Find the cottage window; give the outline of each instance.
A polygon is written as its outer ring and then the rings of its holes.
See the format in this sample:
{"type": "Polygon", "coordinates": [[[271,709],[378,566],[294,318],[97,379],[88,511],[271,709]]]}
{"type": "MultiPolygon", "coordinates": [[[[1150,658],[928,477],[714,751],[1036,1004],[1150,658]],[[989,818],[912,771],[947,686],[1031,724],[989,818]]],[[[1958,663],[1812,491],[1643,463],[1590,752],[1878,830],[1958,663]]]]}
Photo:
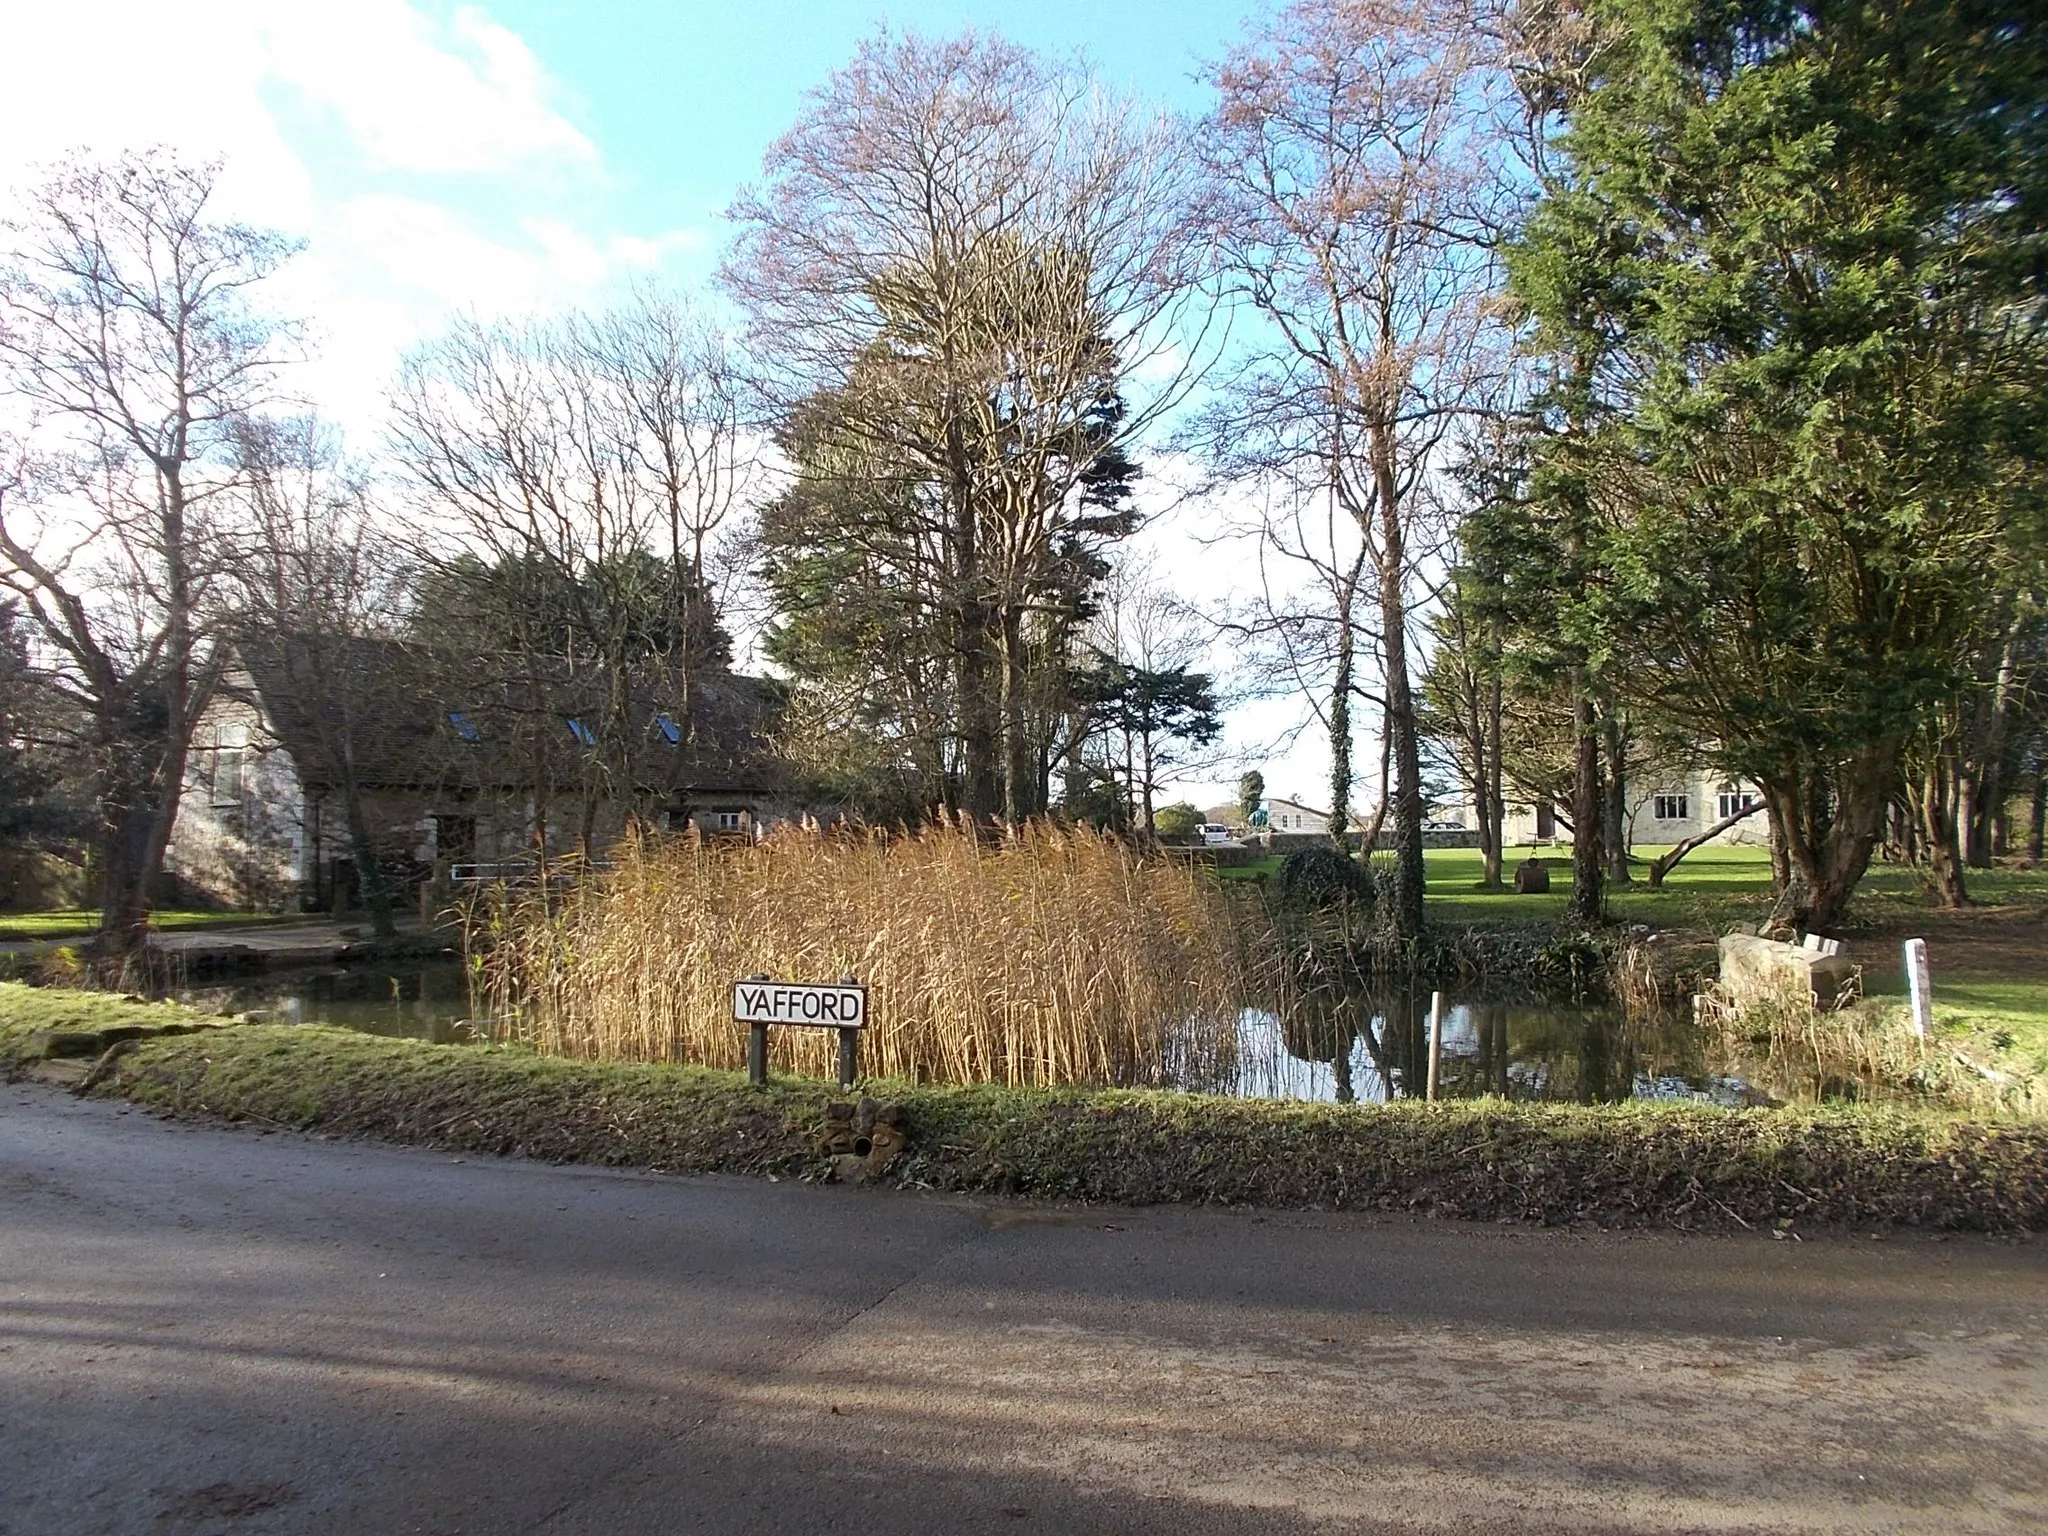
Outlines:
{"type": "Polygon", "coordinates": [[[237,746],[222,746],[216,749],[215,756],[212,802],[216,807],[238,806],[242,803],[244,788],[243,753],[237,746]]]}
{"type": "Polygon", "coordinates": [[[724,810],[715,813],[717,830],[722,831],[738,831],[743,829],[745,812],[735,810],[724,810]]]}
{"type": "Polygon", "coordinates": [[[1717,798],[1717,819],[1724,819],[1753,809],[1758,802],[1754,792],[1738,791],[1734,782],[1726,782],[1721,785],[1717,798]]]}
{"type": "Polygon", "coordinates": [[[1690,819],[1689,796],[1682,794],[1663,794],[1654,797],[1653,814],[1655,819],[1662,821],[1682,821],[1690,819]]]}
{"type": "Polygon", "coordinates": [[[469,860],[475,857],[477,821],[474,815],[436,813],[432,817],[435,830],[435,853],[437,857],[450,860],[469,860]]]}

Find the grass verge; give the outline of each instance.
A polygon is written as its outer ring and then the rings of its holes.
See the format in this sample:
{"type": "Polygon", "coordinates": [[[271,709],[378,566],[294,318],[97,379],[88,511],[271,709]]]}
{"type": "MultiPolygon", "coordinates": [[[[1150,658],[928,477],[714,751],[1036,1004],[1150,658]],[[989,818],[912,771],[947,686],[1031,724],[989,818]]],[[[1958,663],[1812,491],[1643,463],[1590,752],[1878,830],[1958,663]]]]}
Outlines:
{"type": "MultiPolygon", "coordinates": [[[[0,915],[0,941],[38,941],[88,937],[98,933],[101,913],[95,909],[60,909],[0,915]]],[[[157,932],[188,931],[203,929],[265,927],[326,920],[323,914],[271,914],[236,911],[189,910],[164,910],[150,914],[150,928],[157,932]]]]}
{"type": "MultiPolygon", "coordinates": [[[[1657,1105],[1551,1106],[1480,1100],[1433,1105],[1343,1106],[1207,1098],[1169,1093],[878,1084],[870,1090],[907,1111],[910,1147],[887,1174],[890,1183],[950,1191],[1086,1202],[1232,1204],[1293,1208],[1420,1211],[1467,1218],[1701,1228],[1807,1223],[2015,1230],[2048,1227],[2048,1126],[1883,1110],[1733,1111],[1657,1105]]],[[[503,1047],[447,1047],[319,1029],[245,1026],[127,1042],[98,1089],[167,1111],[459,1151],[655,1169],[824,1178],[832,1165],[814,1143],[829,1089],[793,1081],[754,1091],[736,1074],[684,1067],[566,1061],[503,1047]]],[[[0,1062],[17,1066],[36,1031],[196,1021],[186,1009],[0,985],[0,1062]]]]}

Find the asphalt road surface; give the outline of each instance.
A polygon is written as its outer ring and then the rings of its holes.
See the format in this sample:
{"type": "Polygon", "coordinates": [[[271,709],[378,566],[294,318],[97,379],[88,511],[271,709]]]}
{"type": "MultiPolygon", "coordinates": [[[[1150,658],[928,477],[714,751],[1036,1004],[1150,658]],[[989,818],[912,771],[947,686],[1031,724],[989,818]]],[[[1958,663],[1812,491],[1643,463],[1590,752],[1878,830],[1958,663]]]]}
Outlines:
{"type": "Polygon", "coordinates": [[[2048,1243],[1977,1239],[1576,1234],[1402,1220],[1184,1209],[1054,1210],[721,1178],[671,1179],[164,1123],[124,1107],[19,1085],[0,1089],[0,1532],[344,1533],[1497,1531],[2040,1532],[2048,1529],[2048,1243]]]}

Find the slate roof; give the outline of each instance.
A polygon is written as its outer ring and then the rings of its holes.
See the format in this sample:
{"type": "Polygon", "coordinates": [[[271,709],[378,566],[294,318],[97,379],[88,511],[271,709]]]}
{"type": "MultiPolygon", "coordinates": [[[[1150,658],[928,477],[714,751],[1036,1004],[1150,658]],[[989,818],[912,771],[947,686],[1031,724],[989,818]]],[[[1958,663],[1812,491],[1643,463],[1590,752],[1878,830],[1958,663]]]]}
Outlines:
{"type": "Polygon", "coordinates": [[[605,727],[613,691],[609,677],[552,657],[530,666],[502,657],[496,666],[393,640],[296,634],[243,640],[236,649],[248,690],[309,788],[332,788],[347,746],[361,787],[521,790],[530,787],[542,764],[559,787],[580,780],[597,747],[602,762],[630,770],[634,793],[769,795],[787,792],[790,774],[772,746],[784,695],[772,680],[716,672],[691,680],[694,733],[683,730],[681,680],[650,667],[628,678],[620,728],[605,727]]]}

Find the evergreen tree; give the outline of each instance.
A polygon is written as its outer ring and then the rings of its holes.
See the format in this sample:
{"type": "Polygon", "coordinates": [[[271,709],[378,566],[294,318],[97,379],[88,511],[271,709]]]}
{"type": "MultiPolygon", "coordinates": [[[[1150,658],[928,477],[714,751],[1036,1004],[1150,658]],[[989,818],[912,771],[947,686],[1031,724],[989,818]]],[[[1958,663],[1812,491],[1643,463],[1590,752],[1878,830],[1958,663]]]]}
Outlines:
{"type": "Polygon", "coordinates": [[[1513,283],[1555,365],[1555,385],[1530,486],[1536,516],[1555,525],[1549,541],[1598,567],[1597,607],[1574,570],[1542,575],[1618,654],[1653,725],[1712,748],[1718,767],[1761,784],[1781,850],[1784,916],[1805,927],[1832,923],[1866,867],[1910,737],[1960,684],[1993,595],[2040,544],[2048,373],[2042,285],[2048,206],[2048,33],[1989,0],[1597,0],[1590,10],[1612,39],[1570,109],[1555,177],[1512,261],[1513,283]]]}

